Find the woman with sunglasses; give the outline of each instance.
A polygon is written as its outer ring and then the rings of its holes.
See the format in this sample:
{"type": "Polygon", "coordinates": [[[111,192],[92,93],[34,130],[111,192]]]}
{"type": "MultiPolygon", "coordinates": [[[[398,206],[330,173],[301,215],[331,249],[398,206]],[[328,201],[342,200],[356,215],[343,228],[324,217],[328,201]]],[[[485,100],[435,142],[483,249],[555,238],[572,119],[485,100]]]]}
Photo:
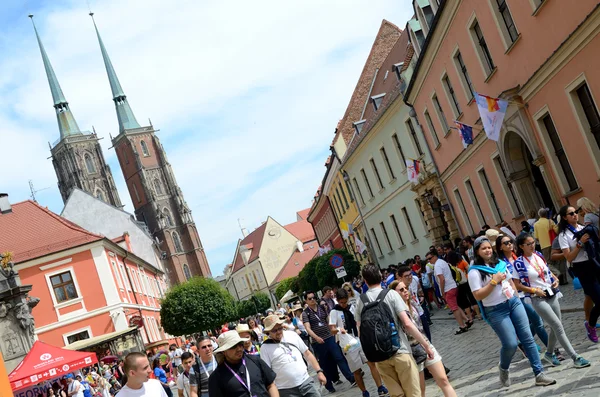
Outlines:
{"type": "Polygon", "coordinates": [[[586,197],[583,197],[579,199],[578,198],[577,203],[578,208],[577,212],[584,216],[584,220],[583,224],[586,225],[591,224],[600,230],[600,218],[598,214],[598,209],[596,205],[592,201],[586,197]]]}
{"type": "Polygon", "coordinates": [[[588,338],[594,343],[598,343],[598,337],[596,331],[596,323],[600,314],[600,269],[593,262],[589,260],[587,252],[585,250],[584,245],[591,237],[587,234],[583,234],[579,240],[577,240],[574,233],[584,228],[578,222],[578,215],[574,207],[570,206],[563,206],[559,211],[560,218],[558,239],[560,247],[568,263],[570,263],[574,273],[581,283],[585,294],[591,298],[595,306],[591,309],[589,320],[584,322],[588,338]]]}
{"type": "MultiPolygon", "coordinates": [[[[427,340],[434,354],[433,359],[429,360],[428,358],[423,362],[418,364],[420,381],[421,395],[425,397],[425,380],[424,369],[427,368],[445,397],[455,397],[456,393],[449,381],[447,377],[445,368],[442,362],[442,358],[429,340],[427,340]]],[[[414,300],[410,299],[410,294],[406,284],[402,281],[395,280],[390,284],[389,288],[398,292],[406,304],[409,309],[409,316],[422,335],[426,338],[421,318],[415,304],[414,300]]],[[[407,332],[408,339],[411,346],[418,344],[407,332]]]]}
{"type": "Polygon", "coordinates": [[[554,353],[554,349],[557,339],[573,361],[575,368],[584,368],[590,366],[590,362],[576,353],[565,333],[562,323],[559,299],[562,295],[558,289],[558,279],[550,270],[541,253],[535,251],[535,240],[527,235],[519,235],[516,242],[519,256],[514,265],[513,270],[514,281],[518,290],[525,292],[535,310],[551,328],[548,340],[547,349],[542,359],[551,366],[561,365],[554,353]]]}
{"type": "Polygon", "coordinates": [[[346,282],[342,284],[342,288],[348,293],[348,304],[351,305],[356,305],[357,303],[357,298],[355,294],[355,291],[352,285],[352,283],[348,282],[346,282]]]}
{"type": "Polygon", "coordinates": [[[543,366],[530,329],[526,312],[520,300],[516,294],[516,289],[507,268],[507,262],[498,259],[488,238],[481,236],[474,241],[474,264],[470,266],[468,281],[475,298],[480,301],[483,307],[482,313],[500,340],[502,345],[500,352],[499,374],[501,385],[505,387],[510,386],[509,367],[517,348],[518,341],[521,341],[535,376],[535,385],[544,386],[555,384],[555,380],[546,375],[543,370],[543,366]]]}

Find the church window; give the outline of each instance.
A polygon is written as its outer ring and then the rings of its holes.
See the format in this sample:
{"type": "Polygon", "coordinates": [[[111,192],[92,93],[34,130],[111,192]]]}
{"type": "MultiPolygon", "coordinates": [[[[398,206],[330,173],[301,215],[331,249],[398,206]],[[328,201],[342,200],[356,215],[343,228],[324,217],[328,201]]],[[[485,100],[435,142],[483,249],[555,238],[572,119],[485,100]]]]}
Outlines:
{"type": "Polygon", "coordinates": [[[163,193],[163,191],[161,183],[159,179],[157,178],[155,178],[153,182],[155,191],[157,195],[162,195],[163,193]]]}
{"type": "Polygon", "coordinates": [[[132,184],[132,185],[135,196],[137,200],[137,202],[141,202],[141,199],[138,192],[137,187],[135,183],[132,184]]]}
{"type": "Polygon", "coordinates": [[[163,211],[165,221],[165,225],[166,227],[170,227],[174,226],[174,224],[173,219],[169,210],[165,208],[163,211]]]}
{"type": "Polygon", "coordinates": [[[150,156],[146,142],[143,140],[142,139],[140,143],[142,151],[144,157],[148,157],[150,156]]]}
{"type": "Polygon", "coordinates": [[[122,152],[125,163],[125,164],[129,164],[129,160],[127,155],[127,151],[125,147],[123,147],[122,152]]]}
{"type": "Polygon", "coordinates": [[[94,162],[92,158],[89,154],[85,154],[84,158],[86,166],[88,173],[94,173],[96,172],[96,168],[94,164],[94,162]]]}
{"type": "Polygon", "coordinates": [[[95,193],[95,197],[100,200],[106,202],[106,200],[103,191],[99,189],[97,189],[95,193]]]}
{"type": "Polygon", "coordinates": [[[182,252],[183,250],[181,240],[179,235],[177,232],[173,232],[172,237],[174,245],[175,251],[178,252],[182,252]]]}
{"type": "Polygon", "coordinates": [[[192,277],[190,269],[188,265],[187,264],[183,264],[182,266],[185,278],[187,279],[185,280],[190,280],[192,277]]]}

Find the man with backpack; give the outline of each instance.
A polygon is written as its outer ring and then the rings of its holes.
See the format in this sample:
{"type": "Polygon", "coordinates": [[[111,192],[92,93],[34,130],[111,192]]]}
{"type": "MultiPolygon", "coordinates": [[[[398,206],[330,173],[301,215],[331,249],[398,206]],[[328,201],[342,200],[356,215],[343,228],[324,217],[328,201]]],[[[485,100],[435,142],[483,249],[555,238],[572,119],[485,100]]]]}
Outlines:
{"type": "Polygon", "coordinates": [[[443,295],[443,297],[455,318],[459,326],[459,330],[454,333],[457,335],[468,331],[468,327],[466,323],[468,319],[463,311],[458,305],[457,301],[458,295],[458,285],[456,280],[460,278],[460,271],[452,266],[444,260],[439,258],[437,251],[432,251],[427,254],[426,258],[429,263],[434,265],[434,273],[438,281],[439,287],[443,295]]]}
{"type": "Polygon", "coordinates": [[[396,291],[381,288],[382,277],[379,268],[373,264],[366,264],[362,270],[362,276],[369,288],[366,293],[362,294],[358,303],[355,317],[360,336],[360,342],[366,357],[370,362],[374,362],[392,396],[420,397],[421,393],[418,368],[412,356],[411,348],[404,331],[414,337],[424,349],[430,359],[434,354],[426,340],[409,317],[408,308],[400,296],[396,291]]]}

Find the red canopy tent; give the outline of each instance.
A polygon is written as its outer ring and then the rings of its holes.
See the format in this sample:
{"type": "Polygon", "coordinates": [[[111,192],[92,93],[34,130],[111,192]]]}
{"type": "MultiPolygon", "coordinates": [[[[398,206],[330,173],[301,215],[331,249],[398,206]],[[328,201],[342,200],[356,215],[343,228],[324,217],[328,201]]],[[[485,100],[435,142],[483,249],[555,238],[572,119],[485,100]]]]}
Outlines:
{"type": "Polygon", "coordinates": [[[54,379],[65,375],[78,369],[90,366],[98,361],[95,353],[73,351],[60,348],[46,344],[40,341],[36,341],[31,350],[23,360],[8,376],[13,391],[31,386],[46,380],[54,379]]]}

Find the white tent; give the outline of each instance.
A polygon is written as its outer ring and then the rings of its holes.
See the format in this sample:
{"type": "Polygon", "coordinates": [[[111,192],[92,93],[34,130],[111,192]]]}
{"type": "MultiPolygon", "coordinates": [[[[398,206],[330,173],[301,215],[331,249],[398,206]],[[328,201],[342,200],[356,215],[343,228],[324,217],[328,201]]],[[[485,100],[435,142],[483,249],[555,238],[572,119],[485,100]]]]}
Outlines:
{"type": "Polygon", "coordinates": [[[296,296],[291,290],[288,290],[280,300],[280,303],[284,303],[289,301],[296,296]]]}

